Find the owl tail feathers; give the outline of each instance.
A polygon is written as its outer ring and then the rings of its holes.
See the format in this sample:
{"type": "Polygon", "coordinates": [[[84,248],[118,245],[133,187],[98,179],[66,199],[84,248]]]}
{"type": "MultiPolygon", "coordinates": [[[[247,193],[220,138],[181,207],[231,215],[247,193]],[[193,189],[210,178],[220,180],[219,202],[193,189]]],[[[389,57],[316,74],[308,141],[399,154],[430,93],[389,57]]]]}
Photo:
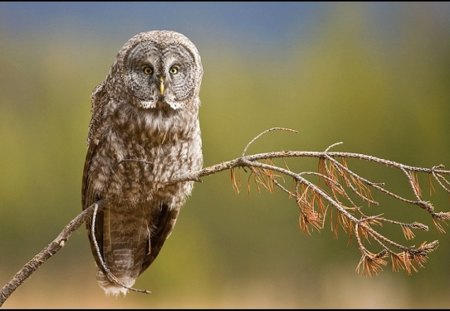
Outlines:
{"type": "Polygon", "coordinates": [[[121,295],[121,294],[125,296],[128,292],[130,287],[134,284],[136,279],[132,277],[128,276],[117,277],[121,284],[125,285],[127,287],[124,287],[109,280],[103,271],[99,270],[98,269],[97,276],[97,281],[99,285],[104,291],[106,295],[110,296],[117,296],[121,295]]]}

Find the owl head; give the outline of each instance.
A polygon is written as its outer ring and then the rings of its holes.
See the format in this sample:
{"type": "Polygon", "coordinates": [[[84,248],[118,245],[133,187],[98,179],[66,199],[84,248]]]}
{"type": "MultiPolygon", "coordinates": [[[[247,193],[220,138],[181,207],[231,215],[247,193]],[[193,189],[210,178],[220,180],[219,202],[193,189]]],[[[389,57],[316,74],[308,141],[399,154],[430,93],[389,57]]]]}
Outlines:
{"type": "Polygon", "coordinates": [[[131,97],[132,104],[143,109],[185,110],[199,105],[198,99],[203,71],[200,56],[196,46],[185,36],[174,31],[158,30],[139,33],[128,40],[118,52],[115,67],[116,72],[120,77],[121,90],[131,97]]]}

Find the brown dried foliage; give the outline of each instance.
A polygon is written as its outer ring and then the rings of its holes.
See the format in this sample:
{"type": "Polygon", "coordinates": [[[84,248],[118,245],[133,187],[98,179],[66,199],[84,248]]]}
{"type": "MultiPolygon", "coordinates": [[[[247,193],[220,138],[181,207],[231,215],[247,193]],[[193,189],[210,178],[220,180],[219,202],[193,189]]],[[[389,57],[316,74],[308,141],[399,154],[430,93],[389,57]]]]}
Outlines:
{"type": "MultiPolygon", "coordinates": [[[[407,246],[392,240],[375,229],[387,224],[399,226],[406,240],[409,241],[415,239],[415,230],[428,231],[428,226],[418,222],[406,223],[384,217],[380,215],[368,216],[364,214],[362,205],[380,205],[374,199],[373,190],[377,190],[397,200],[420,207],[430,214],[435,227],[440,233],[446,233],[443,226],[450,218],[450,212],[435,212],[431,203],[422,199],[423,191],[419,182],[419,173],[428,173],[430,195],[436,191],[432,182],[433,178],[446,191],[450,193],[450,183],[445,177],[450,171],[436,171],[444,166],[437,166],[430,169],[416,168],[370,156],[356,157],[399,169],[406,175],[415,199],[407,199],[386,189],[384,184],[372,182],[351,170],[347,162],[348,154],[342,153],[339,156],[328,151],[334,144],[318,157],[318,165],[317,172],[305,172],[298,174],[291,171],[282,157],[284,165],[276,166],[272,160],[278,157],[267,157],[265,162],[255,160],[251,162],[244,152],[240,166],[250,171],[247,181],[247,191],[251,192],[251,184],[255,184],[259,192],[263,188],[271,193],[277,187],[288,193],[290,198],[294,198],[299,210],[299,228],[310,236],[314,230],[323,230],[329,209],[330,230],[337,239],[340,227],[351,241],[355,235],[361,254],[361,258],[356,268],[357,273],[372,276],[377,275],[390,259],[393,271],[405,270],[409,274],[416,271],[424,265],[430,252],[436,249],[438,245],[438,240],[430,243],[423,242],[420,247],[407,246]],[[305,178],[306,175],[314,175],[319,177],[317,185],[305,178]],[[365,242],[379,248],[378,252],[371,252],[364,246],[365,242]],[[287,186],[283,176],[293,177],[293,185],[287,186]]],[[[240,183],[232,170],[232,184],[235,191],[239,192],[240,183]]],[[[271,129],[260,134],[248,144],[245,150],[259,137],[274,129],[271,129]]]]}

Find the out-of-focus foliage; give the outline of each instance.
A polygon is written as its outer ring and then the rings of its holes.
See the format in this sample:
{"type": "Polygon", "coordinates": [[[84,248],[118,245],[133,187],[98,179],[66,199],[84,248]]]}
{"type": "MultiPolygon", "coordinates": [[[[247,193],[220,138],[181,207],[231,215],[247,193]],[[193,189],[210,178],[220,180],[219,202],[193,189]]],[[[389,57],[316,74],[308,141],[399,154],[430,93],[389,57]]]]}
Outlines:
{"type": "MultiPolygon", "coordinates": [[[[346,4],[323,4],[317,25],[305,38],[289,37],[287,43],[265,50],[224,41],[210,33],[208,39],[190,38],[198,45],[205,68],[202,91],[201,123],[204,145],[205,166],[239,156],[249,140],[264,129],[279,125],[299,130],[299,134],[275,133],[256,142],[248,152],[283,150],[322,150],[334,142],[344,141],[338,150],[365,153],[416,166],[450,165],[450,5],[396,4],[379,6],[346,4]]],[[[138,281],[136,286],[152,290],[150,297],[132,293],[126,298],[117,299],[105,297],[95,281],[95,270],[85,231],[81,229],[69,240],[68,245],[21,286],[6,303],[6,307],[371,307],[445,307],[449,305],[450,238],[433,230],[417,239],[440,240],[441,247],[432,254],[426,268],[411,276],[387,270],[374,279],[362,277],[353,272],[360,255],[343,234],[336,242],[327,228],[309,237],[298,230],[298,213],[295,203],[282,193],[268,194],[254,189],[249,195],[244,191],[237,195],[233,192],[228,172],[205,178],[197,187],[182,211],[175,230],[152,267],[138,281]]],[[[0,283],[4,283],[29,259],[56,236],[60,229],[80,211],[81,176],[85,155],[91,91],[106,75],[117,51],[129,37],[100,40],[93,29],[86,41],[73,29],[62,28],[59,36],[19,34],[3,27],[0,32],[0,283]]],[[[382,207],[370,207],[372,213],[387,213],[405,221],[417,219],[433,227],[426,213],[379,197],[382,207]]],[[[363,175],[402,191],[408,191],[405,178],[400,173],[352,162],[363,175]]],[[[317,162],[311,160],[289,162],[291,169],[315,169],[317,162]]],[[[449,209],[449,197],[439,192],[434,196],[436,208],[449,209]]],[[[212,21],[206,10],[195,18],[212,21]]],[[[242,29],[252,26],[250,13],[242,29]]]]}

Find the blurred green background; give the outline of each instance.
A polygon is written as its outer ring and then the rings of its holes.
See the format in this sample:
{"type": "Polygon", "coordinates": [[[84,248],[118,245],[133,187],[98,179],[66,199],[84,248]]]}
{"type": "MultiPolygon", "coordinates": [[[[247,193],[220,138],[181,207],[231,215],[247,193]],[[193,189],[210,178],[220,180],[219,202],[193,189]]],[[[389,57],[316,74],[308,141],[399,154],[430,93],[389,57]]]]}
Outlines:
{"type": "MultiPolygon", "coordinates": [[[[248,141],[264,129],[275,126],[288,127],[299,130],[298,134],[274,133],[258,141],[248,152],[279,150],[323,150],[332,143],[344,141],[336,150],[366,153],[412,165],[429,167],[442,163],[450,166],[450,3],[440,3],[94,3],[2,3],[0,10],[0,284],[7,282],[18,269],[57,235],[64,225],[80,211],[81,178],[85,154],[91,91],[106,75],[119,48],[135,33],[153,29],[174,29],[186,35],[198,46],[204,65],[201,113],[205,166],[239,156],[248,141]]],[[[95,268],[84,227],[74,234],[64,249],[44,265],[13,294],[4,306],[11,308],[44,307],[82,308],[87,307],[129,308],[212,307],[315,307],[379,308],[450,307],[450,238],[433,230],[413,240],[412,244],[439,239],[442,245],[432,254],[426,267],[410,276],[403,272],[393,273],[388,266],[378,278],[361,277],[354,271],[360,257],[356,246],[342,234],[335,240],[328,228],[309,237],[299,230],[297,205],[282,193],[233,193],[228,172],[204,178],[195,188],[179,218],[175,230],[153,265],[138,280],[135,287],[151,289],[153,293],[149,296],[132,293],[125,298],[105,297],[95,280],[95,268]]],[[[405,221],[417,220],[432,226],[431,219],[422,211],[379,197],[384,206],[370,208],[370,214],[384,213],[405,221]]],[[[397,172],[352,162],[364,176],[380,181],[410,197],[405,178],[397,172]]],[[[439,211],[449,209],[449,197],[440,190],[431,198],[439,211]]],[[[317,161],[305,159],[288,163],[298,170],[315,169],[317,161]]],[[[396,228],[385,231],[406,244],[396,228]]]]}

